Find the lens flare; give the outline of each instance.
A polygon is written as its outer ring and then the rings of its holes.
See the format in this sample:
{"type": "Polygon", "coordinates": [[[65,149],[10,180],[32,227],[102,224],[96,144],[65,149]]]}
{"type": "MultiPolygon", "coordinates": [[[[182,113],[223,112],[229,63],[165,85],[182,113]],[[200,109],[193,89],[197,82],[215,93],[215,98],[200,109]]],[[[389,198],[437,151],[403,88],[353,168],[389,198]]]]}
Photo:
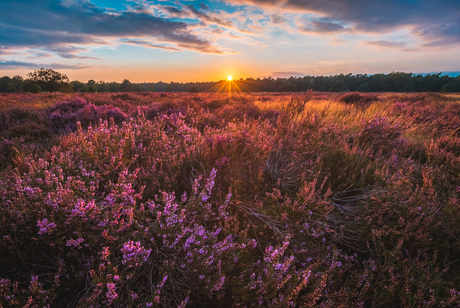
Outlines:
{"type": "Polygon", "coordinates": [[[228,76],[228,81],[231,81],[232,80],[232,76],[228,76]]]}

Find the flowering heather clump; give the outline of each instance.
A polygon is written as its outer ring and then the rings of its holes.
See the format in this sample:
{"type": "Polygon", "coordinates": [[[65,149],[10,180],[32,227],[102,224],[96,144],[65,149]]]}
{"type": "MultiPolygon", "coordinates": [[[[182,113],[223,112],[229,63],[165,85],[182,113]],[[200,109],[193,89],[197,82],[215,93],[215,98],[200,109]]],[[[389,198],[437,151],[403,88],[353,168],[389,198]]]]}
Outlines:
{"type": "Polygon", "coordinates": [[[363,146],[367,146],[371,147],[374,153],[381,151],[385,153],[391,152],[393,150],[397,147],[399,143],[398,140],[401,134],[400,130],[398,125],[391,125],[386,117],[380,118],[376,117],[376,118],[367,121],[363,120],[360,131],[357,133],[356,140],[359,144],[363,146]]]}
{"type": "Polygon", "coordinates": [[[51,126],[54,132],[76,131],[77,126],[76,124],[78,120],[84,128],[88,127],[88,125],[97,123],[100,119],[105,120],[112,118],[118,123],[119,123],[127,117],[121,110],[111,105],[96,106],[81,99],[77,98],[72,100],[62,102],[53,106],[48,110],[51,126]]]}
{"type": "MultiPolygon", "coordinates": [[[[46,111],[37,111],[53,129],[54,146],[36,146],[33,140],[5,139],[0,142],[0,153],[8,162],[0,173],[0,307],[7,307],[251,307],[458,307],[460,303],[460,266],[458,262],[460,247],[460,141],[458,137],[458,107],[452,102],[429,101],[400,103],[383,100],[364,106],[344,105],[335,97],[311,92],[294,97],[281,95],[267,99],[249,95],[240,95],[229,99],[218,94],[139,94],[86,94],[81,100],[62,94],[23,99],[35,104],[37,98],[55,100],[46,111]],[[222,107],[212,108],[206,105],[212,101],[225,102],[222,107]],[[330,101],[323,102],[323,96],[331,97],[330,101]],[[17,152],[16,143],[23,145],[17,152]]],[[[35,121],[31,115],[22,125],[35,121]]]]}
{"type": "Polygon", "coordinates": [[[376,102],[380,100],[376,95],[370,94],[369,93],[365,94],[356,92],[353,92],[342,95],[339,99],[339,101],[342,102],[346,104],[354,104],[362,106],[366,106],[373,102],[376,102]]]}

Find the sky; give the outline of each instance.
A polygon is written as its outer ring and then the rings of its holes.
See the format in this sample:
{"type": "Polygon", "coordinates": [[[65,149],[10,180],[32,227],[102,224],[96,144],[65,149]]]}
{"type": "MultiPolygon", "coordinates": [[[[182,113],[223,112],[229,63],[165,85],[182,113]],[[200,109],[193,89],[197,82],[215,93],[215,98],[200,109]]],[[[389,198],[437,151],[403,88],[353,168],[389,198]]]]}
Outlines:
{"type": "Polygon", "coordinates": [[[70,79],[85,82],[91,79],[109,82],[128,79],[132,82],[184,82],[219,81],[231,75],[235,78],[282,77],[311,75],[364,74],[399,72],[425,73],[442,72],[454,75],[460,73],[460,0],[238,0],[204,1],[94,0],[2,0],[0,14],[0,76],[26,75],[37,68],[51,68],[66,74],[70,79]]]}

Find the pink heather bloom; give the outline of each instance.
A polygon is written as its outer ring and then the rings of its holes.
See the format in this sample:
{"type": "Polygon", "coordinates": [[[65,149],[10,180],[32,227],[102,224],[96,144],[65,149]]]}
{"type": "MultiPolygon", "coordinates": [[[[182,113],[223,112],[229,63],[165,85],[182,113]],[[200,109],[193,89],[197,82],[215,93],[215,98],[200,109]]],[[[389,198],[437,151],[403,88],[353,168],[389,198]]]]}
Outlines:
{"type": "Polygon", "coordinates": [[[121,250],[123,253],[123,259],[122,263],[125,264],[130,261],[132,261],[136,263],[136,265],[146,262],[151,252],[151,249],[147,250],[143,247],[141,246],[140,242],[137,242],[129,241],[124,243],[123,247],[121,250]]]}
{"type": "Polygon", "coordinates": [[[108,303],[111,304],[114,300],[118,298],[118,295],[115,290],[116,290],[116,285],[113,283],[107,283],[107,290],[108,288],[107,295],[108,303]]]}
{"type": "Polygon", "coordinates": [[[71,246],[78,247],[78,249],[81,249],[81,244],[84,240],[83,238],[79,238],[75,240],[72,239],[66,242],[66,246],[71,246]]]}
{"type": "Polygon", "coordinates": [[[214,291],[219,291],[223,286],[225,282],[225,276],[221,276],[223,277],[220,277],[212,289],[214,291]]]}
{"type": "Polygon", "coordinates": [[[38,233],[39,235],[46,234],[51,234],[53,230],[52,229],[56,227],[56,224],[54,222],[48,223],[47,219],[46,218],[42,220],[37,222],[37,226],[41,228],[40,229],[38,233]]]}
{"type": "Polygon", "coordinates": [[[109,247],[104,247],[103,250],[102,254],[102,258],[103,260],[107,260],[107,259],[110,254],[109,247]]]}

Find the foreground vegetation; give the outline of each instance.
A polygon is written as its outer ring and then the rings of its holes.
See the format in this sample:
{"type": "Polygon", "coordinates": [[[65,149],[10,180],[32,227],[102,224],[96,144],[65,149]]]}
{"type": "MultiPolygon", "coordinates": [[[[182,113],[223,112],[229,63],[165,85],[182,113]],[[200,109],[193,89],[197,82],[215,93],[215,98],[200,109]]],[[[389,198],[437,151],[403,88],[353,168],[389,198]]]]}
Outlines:
{"type": "Polygon", "coordinates": [[[240,95],[143,93],[87,94],[78,98],[71,94],[3,95],[0,100],[0,306],[9,307],[128,307],[218,307],[223,306],[318,307],[456,307],[460,305],[460,107],[458,95],[423,94],[329,94],[308,92],[293,96],[257,94],[240,95]]]}

